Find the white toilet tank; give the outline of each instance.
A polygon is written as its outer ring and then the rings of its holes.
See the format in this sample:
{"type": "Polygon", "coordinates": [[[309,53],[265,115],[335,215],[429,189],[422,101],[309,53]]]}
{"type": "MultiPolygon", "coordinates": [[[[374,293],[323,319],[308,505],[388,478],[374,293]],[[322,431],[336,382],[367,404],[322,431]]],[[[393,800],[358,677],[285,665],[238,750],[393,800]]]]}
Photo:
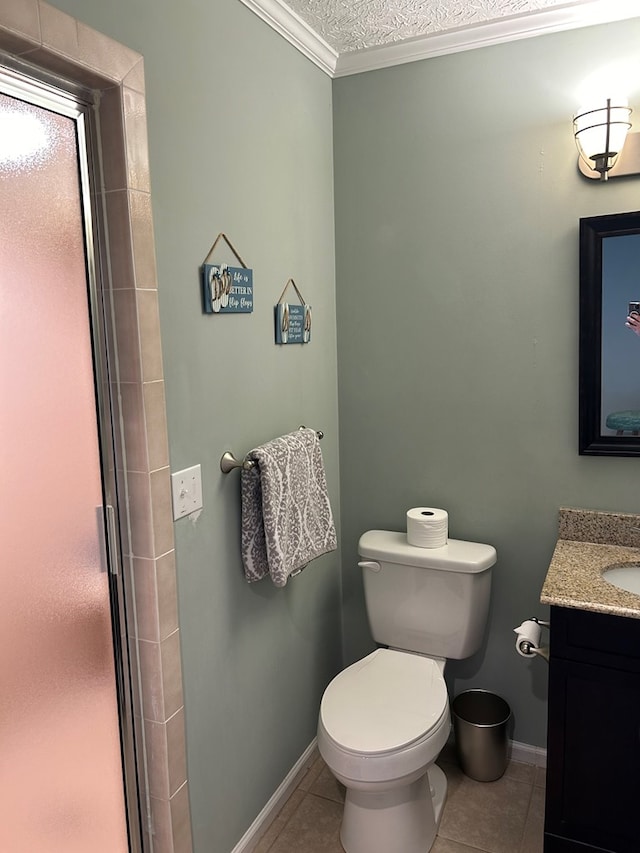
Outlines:
{"type": "Polygon", "coordinates": [[[390,647],[442,658],[459,659],[471,656],[481,645],[489,607],[492,568],[497,558],[495,548],[489,545],[449,539],[445,546],[438,548],[421,548],[408,544],[406,533],[372,530],[361,535],[358,549],[363,573],[366,604],[371,631],[375,642],[390,647]]]}

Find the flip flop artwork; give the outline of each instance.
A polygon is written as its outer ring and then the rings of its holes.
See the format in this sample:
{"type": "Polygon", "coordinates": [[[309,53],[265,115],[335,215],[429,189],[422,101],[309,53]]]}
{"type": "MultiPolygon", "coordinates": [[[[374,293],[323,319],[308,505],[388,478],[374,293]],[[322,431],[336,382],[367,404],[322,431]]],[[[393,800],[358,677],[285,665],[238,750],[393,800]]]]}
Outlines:
{"type": "Polygon", "coordinates": [[[203,306],[204,312],[208,314],[243,313],[251,313],[253,309],[253,270],[248,268],[226,235],[221,232],[214,242],[201,267],[203,306]],[[225,263],[212,264],[210,259],[220,239],[224,240],[240,264],[239,268],[225,263]]]}

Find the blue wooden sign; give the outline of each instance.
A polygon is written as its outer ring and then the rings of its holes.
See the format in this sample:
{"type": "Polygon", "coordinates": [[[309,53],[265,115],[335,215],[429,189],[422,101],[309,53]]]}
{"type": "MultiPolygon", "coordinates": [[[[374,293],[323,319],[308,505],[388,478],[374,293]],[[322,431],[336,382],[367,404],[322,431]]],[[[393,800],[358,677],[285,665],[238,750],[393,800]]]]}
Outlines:
{"type": "Polygon", "coordinates": [[[205,263],[202,268],[203,302],[205,313],[251,313],[253,309],[253,283],[252,270],[245,267],[232,267],[225,264],[213,264],[205,263]]]}
{"type": "Polygon", "coordinates": [[[280,344],[301,344],[308,343],[311,339],[311,306],[307,304],[292,304],[285,302],[279,302],[274,308],[275,320],[275,343],[280,344]]]}

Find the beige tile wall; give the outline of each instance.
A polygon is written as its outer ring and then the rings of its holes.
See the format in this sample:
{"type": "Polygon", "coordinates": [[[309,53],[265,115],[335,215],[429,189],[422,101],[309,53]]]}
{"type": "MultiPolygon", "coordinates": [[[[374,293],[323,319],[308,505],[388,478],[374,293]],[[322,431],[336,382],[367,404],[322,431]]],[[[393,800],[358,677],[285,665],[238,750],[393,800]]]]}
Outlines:
{"type": "Polygon", "coordinates": [[[100,91],[99,125],[105,187],[106,255],[101,259],[112,310],[112,348],[116,349],[119,374],[114,381],[115,398],[120,401],[123,428],[118,461],[120,485],[127,491],[128,514],[121,518],[124,545],[123,568],[128,596],[128,623],[134,682],[141,684],[136,700],[138,745],[142,763],[138,772],[144,800],[149,799],[151,817],[144,834],[145,850],[155,853],[189,853],[192,849],[186,764],[185,733],[166,419],[148,159],[143,57],[39,0],[0,0],[0,50],[67,79],[100,91]]]}

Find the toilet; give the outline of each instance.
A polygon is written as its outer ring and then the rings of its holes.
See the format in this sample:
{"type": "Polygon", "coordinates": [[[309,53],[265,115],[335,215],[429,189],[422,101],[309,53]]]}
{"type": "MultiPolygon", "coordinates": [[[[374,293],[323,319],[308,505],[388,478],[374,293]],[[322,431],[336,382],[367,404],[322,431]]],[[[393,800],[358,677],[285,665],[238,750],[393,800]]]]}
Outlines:
{"type": "Polygon", "coordinates": [[[406,533],[372,530],[361,535],[358,548],[364,583],[365,601],[372,635],[379,648],[339,673],[326,688],[321,703],[318,726],[318,748],[326,764],[347,790],[340,836],[345,853],[428,853],[434,843],[446,797],[446,776],[434,763],[450,734],[449,702],[444,677],[446,658],[461,659],[473,655],[481,646],[489,606],[492,568],[497,558],[493,546],[451,539],[440,548],[421,548],[408,544],[406,533]]]}

